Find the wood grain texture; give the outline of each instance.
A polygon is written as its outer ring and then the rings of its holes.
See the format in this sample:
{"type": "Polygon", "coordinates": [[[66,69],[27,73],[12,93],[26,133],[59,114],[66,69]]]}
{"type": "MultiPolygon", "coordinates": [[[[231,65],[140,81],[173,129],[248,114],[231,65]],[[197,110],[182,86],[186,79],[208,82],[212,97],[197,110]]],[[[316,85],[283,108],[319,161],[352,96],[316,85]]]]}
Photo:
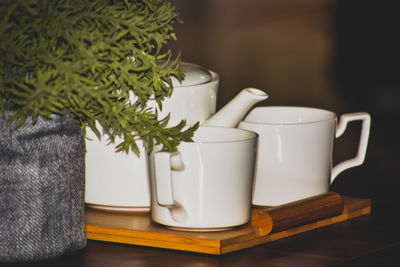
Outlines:
{"type": "Polygon", "coordinates": [[[224,254],[280,239],[315,229],[347,220],[371,213],[370,199],[364,199],[344,197],[344,204],[343,211],[338,215],[328,218],[315,220],[311,222],[261,236],[259,230],[252,227],[250,223],[231,230],[218,232],[189,232],[172,230],[152,222],[148,213],[117,213],[100,211],[89,209],[86,210],[86,227],[88,239],[95,240],[161,248],[171,249],[217,255],[224,254]]]}
{"type": "Polygon", "coordinates": [[[272,232],[272,233],[277,232],[315,221],[331,217],[340,214],[343,210],[344,204],[342,196],[335,192],[326,193],[304,199],[286,204],[271,208],[257,208],[253,209],[251,224],[256,231],[258,231],[260,236],[264,236],[272,232]]]}
{"type": "Polygon", "coordinates": [[[237,242],[233,244],[225,244],[222,239],[221,250],[221,254],[223,254],[258,245],[270,242],[284,238],[330,225],[348,220],[364,215],[371,214],[371,203],[369,199],[348,198],[344,197],[344,207],[342,213],[338,215],[333,217],[315,221],[311,223],[306,224],[295,227],[282,231],[264,236],[260,236],[244,242],[239,242],[239,240],[236,240],[237,242]]]}

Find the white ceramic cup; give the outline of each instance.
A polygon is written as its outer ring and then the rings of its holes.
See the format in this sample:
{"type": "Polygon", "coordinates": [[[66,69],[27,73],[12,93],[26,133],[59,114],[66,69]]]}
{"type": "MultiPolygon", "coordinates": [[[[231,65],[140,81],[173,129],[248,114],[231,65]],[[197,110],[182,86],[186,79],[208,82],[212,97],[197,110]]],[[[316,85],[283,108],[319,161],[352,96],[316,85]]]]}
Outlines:
{"type": "Polygon", "coordinates": [[[329,191],[330,185],[340,172],[363,163],[366,154],[370,125],[370,114],[363,112],[346,114],[342,115],[338,124],[336,114],[330,111],[315,108],[299,107],[255,107],[237,127],[258,133],[259,137],[255,178],[253,192],[253,205],[268,206],[275,206],[323,193],[329,191]],[[362,127],[358,150],[356,157],[340,163],[332,168],[332,154],[335,137],[340,137],[344,132],[348,123],[357,120],[362,120],[362,127]]]}
{"type": "MultiPolygon", "coordinates": [[[[106,136],[100,141],[88,127],[86,136],[93,140],[86,140],[86,146],[87,150],[86,159],[86,171],[85,200],[86,204],[94,208],[106,210],[127,211],[150,211],[150,187],[147,152],[140,140],[137,142],[140,149],[140,157],[133,153],[116,153],[114,145],[109,145],[106,136]]],[[[181,83],[173,79],[174,88],[171,97],[167,98],[163,101],[162,110],[159,109],[155,101],[148,101],[148,107],[155,108],[159,114],[160,119],[170,114],[169,126],[177,125],[182,119],[186,119],[186,126],[193,126],[198,121],[203,122],[215,113],[219,81],[219,75],[212,71],[190,63],[182,62],[181,66],[185,70],[186,74],[185,80],[181,83]]],[[[122,140],[117,140],[117,144],[122,140]]]]}
{"type": "Polygon", "coordinates": [[[200,127],[195,133],[193,142],[184,142],[179,145],[177,152],[156,152],[151,155],[150,166],[152,194],[151,217],[156,222],[177,229],[183,230],[202,231],[225,230],[248,222],[251,214],[251,196],[257,140],[257,135],[252,132],[233,128],[215,127],[200,127]]]}

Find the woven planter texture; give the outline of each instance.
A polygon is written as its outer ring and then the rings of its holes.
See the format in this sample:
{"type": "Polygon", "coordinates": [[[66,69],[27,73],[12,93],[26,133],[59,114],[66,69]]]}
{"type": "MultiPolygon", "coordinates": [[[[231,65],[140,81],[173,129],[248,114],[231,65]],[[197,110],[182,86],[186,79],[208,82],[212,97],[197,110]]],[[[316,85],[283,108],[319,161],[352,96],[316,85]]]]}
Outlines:
{"type": "MultiPolygon", "coordinates": [[[[81,249],[86,245],[86,238],[84,216],[85,143],[81,128],[72,118],[67,116],[55,116],[50,120],[40,118],[34,127],[29,119],[20,129],[15,130],[15,123],[9,123],[0,117],[0,262],[18,262],[35,261],[52,258],[81,249]]],[[[5,114],[10,117],[10,112],[5,114]]]]}

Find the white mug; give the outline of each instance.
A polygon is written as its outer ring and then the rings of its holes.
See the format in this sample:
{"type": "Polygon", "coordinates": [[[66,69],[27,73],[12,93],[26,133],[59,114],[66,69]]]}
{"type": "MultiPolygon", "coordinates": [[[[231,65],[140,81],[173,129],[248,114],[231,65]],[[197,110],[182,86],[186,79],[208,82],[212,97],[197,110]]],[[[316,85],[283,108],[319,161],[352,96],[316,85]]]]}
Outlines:
{"type": "Polygon", "coordinates": [[[179,230],[205,231],[225,230],[248,222],[251,214],[251,196],[257,140],[257,135],[252,132],[234,128],[214,127],[201,127],[194,133],[194,142],[184,142],[179,145],[177,152],[156,152],[151,155],[150,166],[152,195],[151,216],[154,222],[179,230]]]}
{"type": "Polygon", "coordinates": [[[274,206],[283,204],[319,194],[329,191],[330,185],[339,173],[349,168],[363,164],[366,153],[370,126],[370,114],[363,112],[346,114],[342,115],[338,124],[335,113],[322,109],[303,107],[257,107],[252,110],[237,127],[256,132],[259,136],[255,179],[254,183],[252,204],[262,206],[274,206]],[[340,137],[344,132],[348,123],[356,120],[362,120],[362,127],[358,150],[356,157],[340,163],[332,168],[332,155],[334,139],[340,137]]]}

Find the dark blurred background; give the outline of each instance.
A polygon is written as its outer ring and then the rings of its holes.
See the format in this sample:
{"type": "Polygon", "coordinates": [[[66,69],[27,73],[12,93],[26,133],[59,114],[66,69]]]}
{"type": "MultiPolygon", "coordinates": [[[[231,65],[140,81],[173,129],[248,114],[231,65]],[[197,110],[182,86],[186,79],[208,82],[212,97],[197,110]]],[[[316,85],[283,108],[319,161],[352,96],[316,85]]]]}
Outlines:
{"type": "MultiPolygon", "coordinates": [[[[255,87],[265,90],[271,97],[259,105],[292,105],[317,107],[331,110],[339,115],[352,112],[365,111],[371,113],[372,121],[370,137],[366,160],[362,166],[350,169],[340,174],[332,185],[332,190],[346,195],[372,198],[375,218],[390,221],[397,217],[400,183],[399,171],[400,165],[399,143],[400,134],[397,125],[400,121],[400,101],[399,34],[399,21],[398,10],[394,6],[395,1],[305,0],[203,0],[199,1],[171,0],[181,15],[184,24],[176,24],[177,41],[171,44],[173,51],[181,51],[183,60],[201,65],[219,73],[221,81],[218,99],[218,108],[226,103],[245,87],[255,87]]],[[[344,135],[335,142],[334,155],[334,163],[355,156],[359,137],[360,125],[352,123],[344,135]]]]}

